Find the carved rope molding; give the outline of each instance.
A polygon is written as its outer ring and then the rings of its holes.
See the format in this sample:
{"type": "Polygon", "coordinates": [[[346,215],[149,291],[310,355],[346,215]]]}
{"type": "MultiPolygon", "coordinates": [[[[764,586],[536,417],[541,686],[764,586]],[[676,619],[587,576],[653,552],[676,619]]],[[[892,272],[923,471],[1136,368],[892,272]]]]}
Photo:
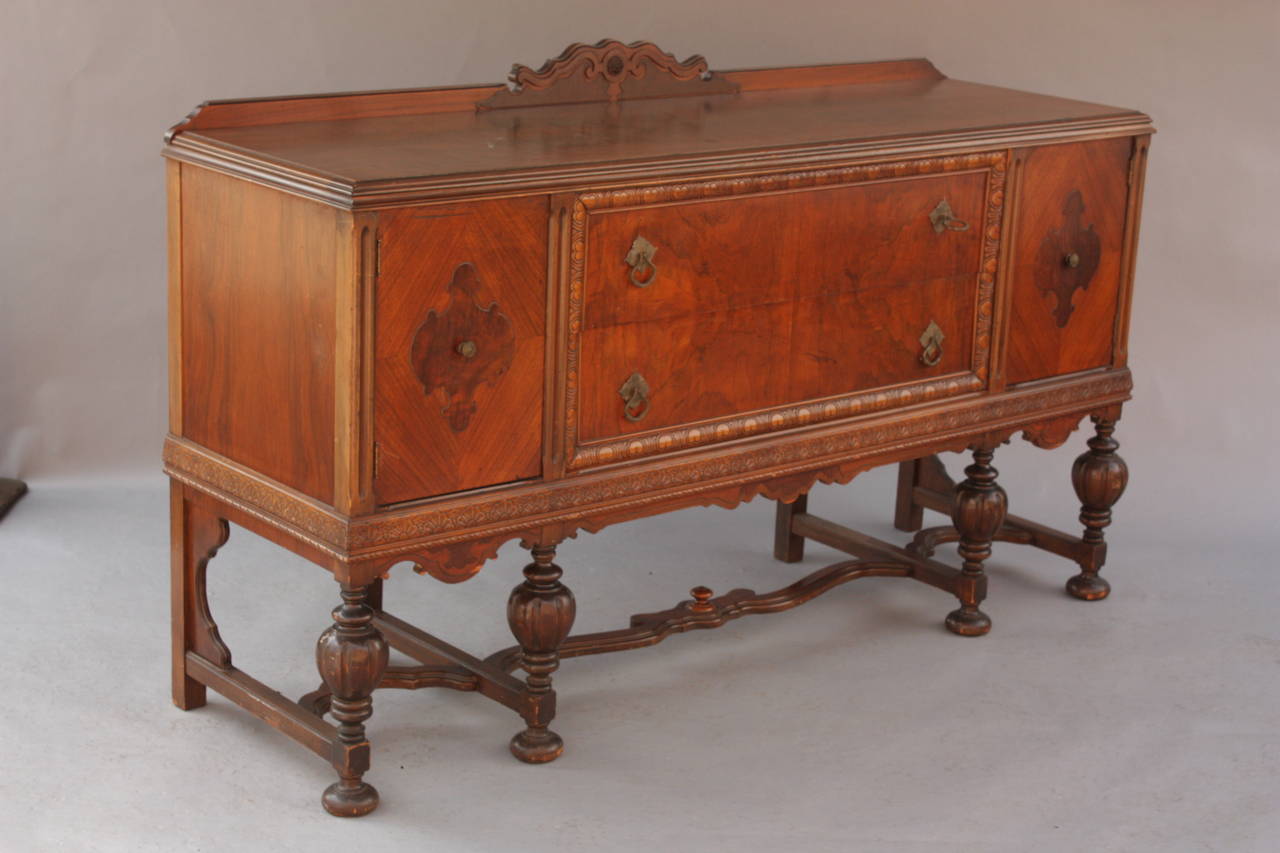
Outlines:
{"type": "Polygon", "coordinates": [[[1000,242],[1007,155],[1002,151],[951,157],[921,159],[586,193],[576,198],[571,217],[565,400],[566,426],[563,451],[569,469],[578,470],[768,432],[777,431],[905,406],[979,390],[985,385],[989,369],[995,280],[1000,242]],[[749,414],[731,416],[583,445],[578,444],[579,369],[586,256],[586,223],[589,211],[770,192],[980,169],[988,170],[985,219],[977,290],[972,373],[917,382],[895,388],[863,390],[820,401],[791,405],[749,414]]]}

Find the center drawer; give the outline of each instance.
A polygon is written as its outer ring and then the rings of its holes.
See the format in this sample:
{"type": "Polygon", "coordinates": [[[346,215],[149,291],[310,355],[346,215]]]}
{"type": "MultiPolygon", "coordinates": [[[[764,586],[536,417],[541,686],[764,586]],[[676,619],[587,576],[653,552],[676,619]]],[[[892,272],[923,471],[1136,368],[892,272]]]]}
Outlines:
{"type": "Polygon", "coordinates": [[[977,344],[977,323],[991,318],[977,309],[992,280],[999,201],[1000,154],[964,157],[582,196],[575,217],[575,242],[581,241],[580,301],[570,305],[570,393],[571,465],[582,466],[869,410],[853,398],[887,387],[907,388],[903,401],[977,389],[986,354],[977,344]]]}

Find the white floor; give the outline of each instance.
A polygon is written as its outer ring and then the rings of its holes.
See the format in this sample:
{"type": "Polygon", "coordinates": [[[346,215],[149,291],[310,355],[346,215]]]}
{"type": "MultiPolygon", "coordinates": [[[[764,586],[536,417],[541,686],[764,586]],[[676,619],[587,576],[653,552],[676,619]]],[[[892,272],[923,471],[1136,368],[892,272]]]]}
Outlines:
{"type": "MultiPolygon", "coordinates": [[[[519,722],[513,713],[476,695],[436,691],[379,693],[370,727],[381,808],[366,819],[342,821],[323,814],[318,795],[333,777],[327,764],[213,693],[206,708],[184,714],[168,700],[167,488],[160,477],[96,485],[39,483],[0,525],[0,566],[8,591],[0,643],[7,710],[0,784],[0,849],[7,851],[639,851],[1087,851],[1271,851],[1280,849],[1280,591],[1264,530],[1249,536],[1163,515],[1159,496],[1126,495],[1111,533],[1111,600],[1079,603],[1060,591],[1072,568],[1048,555],[1011,545],[997,546],[987,610],[996,628],[981,640],[953,637],[940,625],[953,600],[936,590],[898,579],[860,580],[790,613],[743,619],[720,630],[676,636],[655,649],[568,661],[556,676],[565,755],[551,766],[521,766],[505,750],[519,722]]],[[[734,511],[694,510],[626,525],[566,543],[559,559],[579,600],[579,630],[624,626],[628,614],[672,606],[695,584],[772,589],[837,557],[813,544],[802,567],[771,560],[772,505],[760,500],[734,511]]],[[[235,529],[209,572],[214,613],[240,667],[294,697],[316,686],[312,645],[338,597],[325,573],[235,529]]],[[[478,653],[508,645],[504,600],[525,559],[513,544],[471,582],[451,587],[397,568],[387,589],[387,609],[478,653]]],[[[893,472],[885,469],[843,488],[814,490],[812,510],[900,541],[889,525],[893,472]]],[[[1042,478],[1054,473],[1055,499],[1014,502],[1017,512],[1074,528],[1066,450],[1050,457],[1018,451],[1042,478]]]]}

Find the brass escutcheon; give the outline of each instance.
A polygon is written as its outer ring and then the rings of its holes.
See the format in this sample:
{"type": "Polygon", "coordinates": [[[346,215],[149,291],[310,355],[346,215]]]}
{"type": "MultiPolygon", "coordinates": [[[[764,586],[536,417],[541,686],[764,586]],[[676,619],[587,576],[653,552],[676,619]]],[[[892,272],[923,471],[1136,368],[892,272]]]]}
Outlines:
{"type": "Polygon", "coordinates": [[[952,209],[947,200],[943,198],[929,214],[929,218],[936,233],[940,234],[947,230],[964,231],[969,228],[969,224],[965,221],[956,218],[952,209]]]}
{"type": "Polygon", "coordinates": [[[945,337],[941,327],[932,319],[930,324],[922,334],[919,340],[923,349],[919,356],[919,361],[926,367],[936,366],[941,360],[943,356],[942,342],[945,337]]]}
{"type": "Polygon", "coordinates": [[[657,248],[642,236],[637,235],[624,261],[630,268],[629,276],[631,283],[638,287],[644,288],[652,283],[657,273],[657,268],[653,261],[657,248]]]}
{"type": "Polygon", "coordinates": [[[650,407],[648,398],[650,391],[648,383],[640,373],[634,371],[618,390],[624,401],[623,415],[630,421],[638,422],[646,416],[650,407]]]}

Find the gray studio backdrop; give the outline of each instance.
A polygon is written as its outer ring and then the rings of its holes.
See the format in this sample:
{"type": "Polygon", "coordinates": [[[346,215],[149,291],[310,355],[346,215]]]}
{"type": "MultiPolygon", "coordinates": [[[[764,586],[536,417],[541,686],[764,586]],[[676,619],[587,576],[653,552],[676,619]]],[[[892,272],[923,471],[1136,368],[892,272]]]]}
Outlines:
{"type": "MultiPolygon", "coordinates": [[[[1138,389],[1117,434],[1135,473],[1123,510],[1131,517],[1210,519],[1205,535],[1242,530],[1266,518],[1265,496],[1278,475],[1273,442],[1280,329],[1280,156],[1280,102],[1273,89],[1280,72],[1280,5],[1273,0],[1218,3],[1094,0],[1062,4],[1021,0],[871,3],[679,1],[506,3],[373,0],[362,2],[80,2],[5,0],[0,47],[0,166],[3,212],[0,247],[0,474],[40,481],[142,474],[155,477],[165,421],[165,258],[161,133],[203,99],[499,81],[513,61],[536,65],[572,41],[648,39],[677,54],[703,53],[715,69],[927,56],[950,76],[1147,110],[1159,128],[1150,161],[1131,348],[1138,389]]],[[[1047,465],[1021,447],[1002,452],[1004,472],[1028,500],[1042,490],[1065,491],[1064,460],[1047,465]]]]}

